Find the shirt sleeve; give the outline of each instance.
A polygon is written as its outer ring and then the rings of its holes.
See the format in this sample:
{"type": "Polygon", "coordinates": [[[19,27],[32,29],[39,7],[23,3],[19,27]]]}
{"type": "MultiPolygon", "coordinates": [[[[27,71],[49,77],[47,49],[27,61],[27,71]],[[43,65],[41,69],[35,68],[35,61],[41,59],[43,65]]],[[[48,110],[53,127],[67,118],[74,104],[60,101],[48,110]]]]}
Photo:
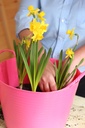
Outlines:
{"type": "Polygon", "coordinates": [[[27,16],[28,12],[28,8],[27,10],[28,6],[32,5],[36,8],[39,8],[40,6],[40,2],[39,1],[41,0],[21,0],[20,6],[18,11],[15,16],[16,28],[16,36],[18,37],[19,32],[27,28],[29,28],[29,24],[32,19],[31,15],[30,17],[27,16]]]}

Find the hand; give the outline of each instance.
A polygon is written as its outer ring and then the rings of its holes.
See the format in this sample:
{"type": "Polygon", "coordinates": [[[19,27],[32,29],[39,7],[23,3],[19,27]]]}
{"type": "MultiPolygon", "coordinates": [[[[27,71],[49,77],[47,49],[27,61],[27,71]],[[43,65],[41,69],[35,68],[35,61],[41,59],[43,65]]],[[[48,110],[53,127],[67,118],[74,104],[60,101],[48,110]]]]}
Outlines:
{"type": "Polygon", "coordinates": [[[49,92],[50,91],[56,91],[57,89],[55,79],[55,71],[52,63],[49,61],[42,76],[40,81],[39,84],[40,89],[43,91],[49,92]]]}

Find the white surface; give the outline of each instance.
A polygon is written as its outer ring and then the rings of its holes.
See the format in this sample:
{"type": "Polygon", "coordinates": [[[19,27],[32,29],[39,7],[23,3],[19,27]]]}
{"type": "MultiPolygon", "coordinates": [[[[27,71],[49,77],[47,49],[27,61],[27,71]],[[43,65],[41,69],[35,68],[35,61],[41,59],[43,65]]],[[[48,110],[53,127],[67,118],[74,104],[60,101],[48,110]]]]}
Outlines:
{"type": "MultiPolygon", "coordinates": [[[[64,128],[85,128],[85,98],[79,97],[80,96],[75,96],[72,108],[71,109],[69,117],[67,123],[66,122],[66,127],[64,128]]],[[[3,122],[0,118],[0,128],[6,128],[5,125],[4,120],[3,122]]]]}
{"type": "Polygon", "coordinates": [[[80,97],[76,96],[75,96],[72,108],[71,109],[70,113],[66,126],[66,128],[85,128],[85,98],[80,97]]]}

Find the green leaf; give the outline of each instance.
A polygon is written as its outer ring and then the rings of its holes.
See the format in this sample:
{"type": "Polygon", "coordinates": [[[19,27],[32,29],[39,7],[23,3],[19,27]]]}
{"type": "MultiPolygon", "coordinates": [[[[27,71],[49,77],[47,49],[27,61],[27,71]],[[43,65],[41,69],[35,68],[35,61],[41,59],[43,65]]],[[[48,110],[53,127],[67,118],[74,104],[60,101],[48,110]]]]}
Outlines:
{"type": "MultiPolygon", "coordinates": [[[[58,67],[57,72],[57,76],[58,78],[56,79],[59,79],[61,73],[62,65],[62,60],[63,54],[63,50],[61,50],[59,58],[58,67]]],[[[58,82],[59,82],[59,81],[58,80],[58,82]]]]}
{"type": "Polygon", "coordinates": [[[59,79],[58,74],[58,69],[56,63],[56,61],[54,65],[55,65],[55,76],[57,89],[58,89],[58,85],[59,87],[58,82],[58,77],[59,79]]]}
{"type": "Polygon", "coordinates": [[[32,78],[29,66],[28,65],[28,61],[25,55],[23,48],[22,49],[21,45],[19,45],[21,55],[24,62],[25,67],[30,81],[30,82],[32,86],[32,78]]]}
{"type": "Polygon", "coordinates": [[[36,78],[36,84],[37,86],[39,82],[43,73],[46,66],[46,64],[47,64],[51,54],[51,47],[46,55],[46,51],[45,50],[40,60],[40,62],[38,66],[38,70],[36,78]]]}
{"type": "Polygon", "coordinates": [[[42,46],[38,52],[38,58],[40,56],[43,50],[43,48],[42,46]]]}
{"type": "Polygon", "coordinates": [[[34,89],[35,87],[34,88],[35,85],[35,81],[36,73],[38,65],[38,43],[37,42],[33,42],[31,46],[31,50],[30,59],[30,69],[32,77],[32,83],[34,89]]]}
{"type": "MultiPolygon", "coordinates": [[[[65,78],[68,72],[70,66],[71,64],[73,59],[69,59],[67,60],[67,63],[65,63],[65,65],[64,65],[61,73],[60,80],[59,80],[59,84],[60,86],[63,86],[63,83],[65,78]],[[64,67],[65,66],[65,67],[64,67]]],[[[60,88],[61,88],[61,87],[60,88]]]]}

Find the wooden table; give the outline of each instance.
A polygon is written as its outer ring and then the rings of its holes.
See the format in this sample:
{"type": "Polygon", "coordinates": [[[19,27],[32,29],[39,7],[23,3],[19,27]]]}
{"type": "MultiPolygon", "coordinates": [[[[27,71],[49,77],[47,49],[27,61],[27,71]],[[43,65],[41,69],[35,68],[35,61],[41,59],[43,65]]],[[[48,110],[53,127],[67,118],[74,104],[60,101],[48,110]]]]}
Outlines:
{"type": "MultiPolygon", "coordinates": [[[[66,124],[66,127],[64,128],[85,128],[85,98],[79,97],[80,96],[75,96],[74,100],[70,113],[68,120],[66,124]]],[[[0,119],[0,128],[6,128],[5,125],[4,121],[0,119]]]]}

